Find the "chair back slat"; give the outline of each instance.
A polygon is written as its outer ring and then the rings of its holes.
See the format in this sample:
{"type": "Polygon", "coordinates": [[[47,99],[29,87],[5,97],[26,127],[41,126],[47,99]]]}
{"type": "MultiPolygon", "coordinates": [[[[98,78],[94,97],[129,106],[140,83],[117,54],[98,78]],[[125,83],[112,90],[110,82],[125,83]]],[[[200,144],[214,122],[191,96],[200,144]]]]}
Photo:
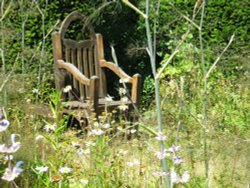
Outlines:
{"type": "MultiPolygon", "coordinates": [[[[78,68],[78,66],[76,58],[76,48],[72,48],[71,51],[71,61],[70,62],[75,66],[78,68]]],[[[79,82],[75,79],[73,79],[73,86],[78,92],[79,90],[79,82]]]]}
{"type": "MultiPolygon", "coordinates": [[[[103,39],[101,34],[97,34],[95,35],[96,37],[96,42],[95,51],[95,55],[98,62],[99,60],[100,59],[104,59],[104,52],[103,47],[104,49],[103,43],[103,39]]],[[[103,69],[100,68],[99,71],[100,69],[99,75],[100,73],[100,88],[102,88],[99,92],[100,97],[104,98],[107,94],[107,90],[106,86],[107,88],[106,81],[106,76],[103,69]]],[[[99,66],[99,61],[98,64],[99,66]]]]}
{"type": "Polygon", "coordinates": [[[101,75],[99,77],[100,80],[99,81],[100,88],[102,88],[99,92],[99,96],[102,98],[106,96],[105,89],[104,78],[105,74],[104,76],[103,71],[101,68],[98,61],[99,61],[98,52],[97,44],[94,48],[94,56],[95,62],[98,62],[98,63],[96,63],[95,70],[97,75],[101,75]]]}
{"type": "MultiPolygon", "coordinates": [[[[92,49],[88,49],[88,56],[87,54],[88,62],[89,72],[90,76],[91,76],[95,75],[94,70],[94,69],[93,54],[92,49]]],[[[97,76],[99,76],[98,74],[97,76]]]]}
{"type": "Polygon", "coordinates": [[[66,62],[70,62],[71,58],[71,52],[70,48],[66,48],[65,51],[65,56],[66,62]]]}
{"type": "MultiPolygon", "coordinates": [[[[83,55],[82,61],[83,63],[83,73],[85,76],[89,78],[90,77],[89,74],[88,62],[87,55],[87,49],[82,49],[83,55]]],[[[86,95],[86,97],[89,97],[89,94],[88,96],[89,92],[89,88],[87,87],[85,87],[86,95]]]]}
{"type": "MultiPolygon", "coordinates": [[[[83,59],[82,54],[82,48],[77,48],[77,66],[81,73],[82,71],[83,73],[83,64],[82,57],[83,59]]],[[[79,84],[79,88],[80,98],[81,100],[85,100],[84,99],[85,94],[86,96],[84,86],[81,84],[79,84]]]]}

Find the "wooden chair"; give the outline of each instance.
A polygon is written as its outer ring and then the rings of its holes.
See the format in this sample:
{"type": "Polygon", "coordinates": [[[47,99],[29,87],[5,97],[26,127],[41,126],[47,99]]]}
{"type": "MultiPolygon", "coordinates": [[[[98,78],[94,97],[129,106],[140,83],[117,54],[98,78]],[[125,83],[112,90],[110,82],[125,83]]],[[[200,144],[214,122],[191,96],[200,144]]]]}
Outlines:
{"type": "Polygon", "coordinates": [[[55,76],[55,84],[58,91],[62,91],[65,86],[70,85],[73,87],[71,94],[62,93],[62,100],[66,102],[66,111],[81,111],[84,109],[88,109],[92,108],[98,115],[105,107],[112,108],[121,105],[121,101],[112,101],[106,100],[107,92],[105,69],[109,69],[115,73],[120,79],[125,80],[132,85],[130,93],[131,99],[127,104],[131,110],[133,105],[138,107],[140,98],[141,86],[141,77],[138,73],[131,77],[124,72],[123,70],[113,63],[105,60],[104,55],[103,38],[101,34],[96,34],[91,26],[87,26],[89,32],[89,36],[87,39],[83,39],[79,41],[72,39],[66,37],[66,33],[69,28],[70,24],[80,23],[84,20],[84,16],[75,10],[67,16],[62,23],[59,32],[54,32],[52,37],[53,41],[54,68],[55,76]]]}

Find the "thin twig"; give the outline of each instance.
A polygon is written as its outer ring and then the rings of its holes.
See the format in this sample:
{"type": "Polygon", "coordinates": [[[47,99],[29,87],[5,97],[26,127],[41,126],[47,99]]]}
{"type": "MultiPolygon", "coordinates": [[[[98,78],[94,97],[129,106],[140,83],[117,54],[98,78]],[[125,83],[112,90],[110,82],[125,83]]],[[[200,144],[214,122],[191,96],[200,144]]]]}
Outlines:
{"type": "MultiPolygon", "coordinates": [[[[3,20],[7,15],[9,13],[11,9],[12,3],[12,2],[11,0],[5,12],[3,13],[2,14],[0,20],[1,23],[3,20]]],[[[2,1],[2,6],[1,4],[2,8],[4,5],[4,1],[2,1]]]]}
{"type": "Polygon", "coordinates": [[[0,94],[7,83],[9,81],[10,77],[15,69],[17,61],[18,61],[19,57],[19,53],[18,52],[16,59],[15,60],[15,64],[14,62],[13,68],[10,72],[6,77],[1,86],[0,87],[0,94]]]}
{"type": "Polygon", "coordinates": [[[127,0],[121,0],[132,9],[139,14],[145,19],[149,18],[147,17],[149,16],[145,14],[131,3],[127,0]]]}
{"type": "MultiPolygon", "coordinates": [[[[179,50],[181,46],[185,41],[187,38],[188,34],[189,34],[192,27],[190,26],[194,25],[194,21],[196,16],[196,12],[195,9],[194,9],[192,17],[192,20],[188,19],[188,20],[190,23],[185,33],[182,35],[181,40],[167,61],[160,70],[158,74],[155,77],[155,79],[159,79],[162,73],[166,67],[179,51],[179,50]]],[[[184,15],[181,12],[176,9],[174,5],[170,3],[170,4],[176,11],[182,15],[184,15]]],[[[201,28],[198,26],[199,30],[198,28],[199,32],[201,28]]],[[[197,27],[196,25],[195,27],[197,27]]]]}
{"type": "Polygon", "coordinates": [[[205,77],[205,79],[208,79],[210,74],[212,71],[216,66],[219,61],[224,53],[225,53],[233,41],[233,40],[235,36],[235,34],[233,34],[230,39],[230,40],[227,45],[222,52],[217,58],[210,68],[205,77]]]}
{"type": "Polygon", "coordinates": [[[167,66],[179,51],[177,48],[171,55],[161,68],[160,70],[155,77],[155,79],[159,79],[162,73],[167,66]]]}
{"type": "Polygon", "coordinates": [[[154,19],[154,26],[153,41],[154,45],[153,48],[154,56],[156,59],[156,46],[157,38],[156,40],[157,26],[157,20],[159,15],[160,5],[161,0],[158,0],[156,12],[154,19]]]}
{"type": "Polygon", "coordinates": [[[178,145],[180,140],[179,135],[180,130],[181,126],[181,115],[183,103],[184,91],[183,86],[184,88],[184,79],[182,76],[180,79],[180,88],[177,88],[179,97],[178,106],[179,110],[178,108],[178,122],[177,126],[176,141],[176,145],[178,145]]]}
{"type": "MultiPolygon", "coordinates": [[[[138,108],[134,103],[132,99],[132,98],[129,93],[126,85],[122,79],[121,79],[124,90],[125,88],[127,98],[129,99],[137,115],[143,123],[144,122],[145,122],[138,108]]],[[[119,67],[117,58],[115,50],[113,46],[111,46],[111,52],[114,63],[118,66],[116,67],[119,67]]]]}

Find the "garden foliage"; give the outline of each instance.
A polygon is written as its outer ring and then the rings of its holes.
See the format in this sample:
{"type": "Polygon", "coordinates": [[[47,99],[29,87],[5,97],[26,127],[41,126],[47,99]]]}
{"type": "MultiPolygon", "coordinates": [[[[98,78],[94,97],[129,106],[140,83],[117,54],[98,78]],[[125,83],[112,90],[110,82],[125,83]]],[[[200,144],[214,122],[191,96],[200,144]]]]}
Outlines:
{"type": "MultiPolygon", "coordinates": [[[[66,187],[70,185],[79,186],[79,180],[83,184],[106,186],[132,186],[136,187],[147,186],[156,187],[162,184],[162,172],[152,176],[158,163],[154,154],[155,135],[150,134],[156,131],[154,105],[154,81],[146,48],[147,42],[145,31],[145,20],[119,0],[114,1],[98,0],[81,1],[77,0],[71,1],[59,0],[55,1],[41,0],[0,0],[0,107],[5,107],[6,113],[11,124],[10,131],[21,134],[22,147],[13,158],[21,160],[32,169],[31,175],[25,168],[17,184],[31,186],[29,181],[36,179],[36,187],[55,186],[62,180],[66,187]],[[86,22],[91,23],[97,33],[102,33],[105,39],[105,54],[108,60],[112,60],[110,46],[114,46],[120,66],[131,75],[137,71],[142,75],[144,82],[141,105],[144,120],[137,136],[132,135],[133,140],[126,140],[126,136],[131,136],[131,130],[136,131],[133,127],[125,128],[129,123],[124,120],[122,113],[119,124],[115,122],[116,111],[104,115],[108,121],[99,125],[106,132],[100,135],[84,135],[79,141],[75,134],[75,130],[67,132],[66,122],[69,117],[59,120],[58,116],[60,109],[54,109],[55,104],[51,104],[51,109],[43,108],[42,104],[57,103],[60,99],[60,94],[54,92],[53,62],[51,33],[58,30],[63,19],[75,9],[86,15],[86,22]],[[42,133],[36,144],[30,145],[38,137],[38,133],[42,133]],[[80,142],[80,146],[71,145],[75,141],[80,142]],[[102,127],[108,123],[112,124],[111,128],[102,127]],[[46,119],[41,118],[40,113],[46,114],[46,119]],[[98,145],[86,145],[90,142],[98,145]],[[50,111],[58,113],[53,116],[50,111]],[[34,152],[36,158],[31,157],[34,152]],[[77,166],[79,162],[84,165],[77,166]],[[67,161],[73,161],[72,165],[67,161]]],[[[210,75],[207,84],[207,128],[206,132],[209,143],[209,159],[212,167],[211,172],[211,187],[219,185],[223,187],[246,187],[249,176],[249,147],[250,119],[249,90],[250,24],[250,0],[208,0],[206,7],[202,32],[204,48],[205,65],[208,70],[226,46],[231,36],[235,34],[234,40],[210,75]]],[[[204,178],[201,174],[202,150],[202,137],[201,133],[203,116],[203,99],[204,89],[202,65],[200,58],[201,53],[198,28],[194,25],[199,25],[200,17],[200,6],[196,6],[196,14],[192,24],[190,24],[194,10],[195,2],[190,0],[161,0],[159,15],[156,15],[158,1],[151,1],[151,5],[149,19],[152,32],[156,26],[156,66],[158,70],[166,63],[178,44],[182,41],[179,51],[163,71],[159,79],[162,102],[164,133],[167,137],[167,148],[174,146],[178,140],[181,145],[181,154],[189,167],[177,169],[182,173],[191,172],[190,182],[185,185],[189,187],[204,187],[204,178]],[[184,34],[191,25],[190,31],[183,42],[184,34]]],[[[114,83],[112,75],[108,80],[110,95],[117,93],[119,83],[114,83]]],[[[145,0],[129,1],[144,12],[145,8],[145,0]]],[[[0,171],[4,173],[6,165],[0,165],[0,171]]],[[[70,34],[77,36],[73,27],[70,34]]],[[[183,180],[180,175],[178,181],[183,180]]]]}

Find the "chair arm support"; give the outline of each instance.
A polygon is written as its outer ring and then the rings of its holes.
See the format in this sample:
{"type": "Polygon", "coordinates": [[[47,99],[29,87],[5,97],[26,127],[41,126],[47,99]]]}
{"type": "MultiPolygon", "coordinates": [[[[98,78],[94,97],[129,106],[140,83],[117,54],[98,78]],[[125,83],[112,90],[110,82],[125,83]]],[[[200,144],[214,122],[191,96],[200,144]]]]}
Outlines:
{"type": "Polygon", "coordinates": [[[119,67],[118,66],[111,62],[109,62],[103,59],[101,59],[100,62],[100,66],[103,68],[107,68],[114,72],[117,76],[123,80],[127,80],[124,82],[131,83],[132,83],[133,79],[128,75],[119,67]]]}
{"type": "Polygon", "coordinates": [[[131,77],[125,73],[122,69],[113,63],[111,62],[107,62],[106,60],[102,59],[100,61],[100,66],[106,68],[110,69],[111,70],[119,77],[123,80],[127,80],[124,82],[131,83],[132,85],[131,94],[131,98],[134,103],[138,106],[139,104],[141,92],[141,76],[140,74],[136,74],[131,77]]]}
{"type": "Polygon", "coordinates": [[[132,76],[132,85],[131,98],[133,102],[138,106],[136,107],[139,107],[139,103],[141,95],[141,89],[142,83],[141,76],[140,74],[136,74],[132,76]]]}
{"type": "Polygon", "coordinates": [[[89,79],[80,72],[73,64],[65,62],[62,60],[57,60],[57,67],[60,69],[64,69],[66,70],[73,75],[73,77],[77,80],[82,84],[87,85],[89,86],[90,84],[90,79],[89,79]]]}
{"type": "Polygon", "coordinates": [[[98,105],[99,91],[99,78],[96,76],[92,76],[90,79],[90,101],[93,105],[94,110],[96,114],[97,117],[99,113],[98,109],[98,105]]]}

